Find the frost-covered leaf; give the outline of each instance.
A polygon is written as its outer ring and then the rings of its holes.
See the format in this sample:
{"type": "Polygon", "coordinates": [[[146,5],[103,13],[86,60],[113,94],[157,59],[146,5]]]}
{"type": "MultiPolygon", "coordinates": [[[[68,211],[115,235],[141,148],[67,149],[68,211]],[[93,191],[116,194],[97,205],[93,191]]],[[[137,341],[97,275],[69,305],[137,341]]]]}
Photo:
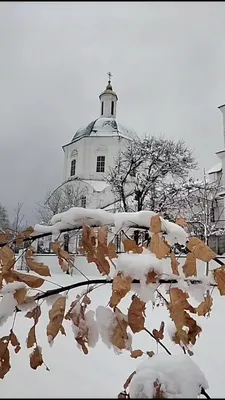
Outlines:
{"type": "Polygon", "coordinates": [[[185,263],[182,268],[185,276],[188,277],[193,276],[197,276],[196,261],[196,256],[192,253],[188,253],[186,257],[186,259],[185,263]]]}
{"type": "Polygon", "coordinates": [[[162,229],[161,224],[161,220],[159,215],[156,215],[151,217],[150,227],[150,231],[153,233],[157,233],[161,232],[162,229]]]}
{"type": "Polygon", "coordinates": [[[51,343],[57,335],[60,329],[64,317],[66,302],[66,297],[62,296],[56,300],[53,305],[50,311],[49,312],[49,320],[50,320],[47,326],[47,334],[49,342],[51,343]]]}
{"type": "Polygon", "coordinates": [[[197,258],[203,261],[208,262],[215,258],[216,257],[216,253],[209,248],[206,244],[199,239],[195,237],[194,237],[190,239],[187,245],[187,247],[195,256],[197,258]]]}
{"type": "Polygon", "coordinates": [[[218,286],[218,289],[221,295],[225,295],[225,266],[221,266],[221,267],[216,269],[214,272],[214,278],[218,286]]]}
{"type": "Polygon", "coordinates": [[[132,358],[137,358],[143,355],[143,351],[139,349],[137,350],[133,350],[130,355],[132,358]]]}
{"type": "Polygon", "coordinates": [[[120,301],[131,289],[132,278],[128,276],[125,276],[121,273],[120,273],[113,279],[112,290],[112,294],[111,296],[109,305],[113,308],[118,305],[120,301]]]}
{"type": "Polygon", "coordinates": [[[135,333],[139,332],[144,329],[145,319],[145,312],[146,304],[142,301],[136,296],[135,295],[132,297],[132,301],[128,310],[128,323],[133,333],[135,333]]]}
{"type": "Polygon", "coordinates": [[[170,249],[168,245],[163,241],[157,233],[154,233],[151,239],[150,246],[150,250],[155,254],[157,258],[161,259],[166,257],[169,253],[170,249]]]}
{"type": "Polygon", "coordinates": [[[196,309],[196,313],[200,316],[205,316],[205,315],[210,313],[213,302],[213,300],[211,296],[209,295],[205,297],[203,302],[199,304],[199,305],[196,309]]]}
{"type": "Polygon", "coordinates": [[[179,262],[178,262],[174,253],[175,252],[171,252],[169,255],[171,260],[171,265],[172,271],[174,275],[179,275],[178,266],[179,266],[179,262]]]}
{"type": "Polygon", "coordinates": [[[26,251],[25,256],[26,262],[28,267],[33,271],[40,275],[45,276],[51,276],[51,274],[48,266],[41,262],[41,263],[36,262],[34,258],[34,253],[32,248],[28,248],[26,251]]]}
{"type": "Polygon", "coordinates": [[[124,251],[127,252],[128,252],[132,251],[133,253],[140,254],[143,252],[143,248],[142,247],[137,245],[135,241],[136,240],[126,239],[123,238],[122,240],[124,248],[124,251]]]}
{"type": "Polygon", "coordinates": [[[41,350],[42,349],[38,346],[36,346],[32,353],[30,355],[30,366],[31,368],[36,370],[39,365],[40,367],[43,363],[43,360],[41,350]]]}
{"type": "Polygon", "coordinates": [[[155,329],[153,329],[152,333],[157,340],[160,340],[158,339],[162,340],[164,337],[164,330],[165,324],[162,320],[159,331],[155,329]]]}

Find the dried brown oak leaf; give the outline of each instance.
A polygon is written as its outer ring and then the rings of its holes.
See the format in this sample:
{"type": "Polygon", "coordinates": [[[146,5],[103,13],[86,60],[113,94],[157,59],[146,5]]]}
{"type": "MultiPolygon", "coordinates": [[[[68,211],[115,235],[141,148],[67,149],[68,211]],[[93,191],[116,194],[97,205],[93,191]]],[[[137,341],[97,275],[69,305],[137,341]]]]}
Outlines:
{"type": "Polygon", "coordinates": [[[167,396],[165,392],[161,389],[161,382],[160,384],[158,380],[157,380],[153,383],[154,389],[153,398],[167,398],[167,396]]]}
{"type": "Polygon", "coordinates": [[[136,240],[127,239],[123,238],[122,240],[124,248],[125,253],[126,252],[130,252],[131,251],[136,254],[141,254],[143,251],[143,247],[137,245],[135,241],[136,240]]]}
{"type": "Polygon", "coordinates": [[[216,257],[216,253],[209,248],[211,247],[209,247],[199,239],[195,237],[192,237],[187,244],[187,248],[195,255],[195,257],[205,262],[209,262],[210,261],[216,257]]]}
{"type": "Polygon", "coordinates": [[[16,234],[16,246],[18,247],[22,247],[24,243],[24,239],[30,237],[31,235],[34,231],[35,230],[31,227],[28,227],[25,231],[19,232],[16,234]]]}
{"type": "Polygon", "coordinates": [[[27,291],[27,289],[25,288],[18,288],[20,289],[16,289],[14,294],[13,295],[15,299],[16,300],[18,305],[24,304],[25,302],[27,291]]]}
{"type": "Polygon", "coordinates": [[[182,291],[181,289],[177,288],[171,288],[169,291],[170,296],[171,306],[174,312],[176,312],[176,310],[188,310],[193,313],[195,313],[195,308],[191,306],[189,302],[187,300],[189,297],[188,293],[182,291]]]}
{"type": "Polygon", "coordinates": [[[58,261],[61,268],[63,272],[68,272],[69,270],[69,265],[74,263],[74,256],[70,254],[65,250],[63,249],[61,244],[57,241],[56,241],[52,243],[52,249],[54,253],[58,256],[58,261]]]}
{"type": "Polygon", "coordinates": [[[133,333],[135,333],[139,332],[144,329],[145,319],[145,313],[146,303],[142,301],[136,296],[134,296],[136,295],[132,296],[132,301],[129,307],[128,312],[128,323],[133,333]]]}
{"type": "Polygon", "coordinates": [[[16,261],[14,252],[10,249],[8,245],[1,247],[0,250],[0,263],[2,266],[2,271],[3,275],[8,272],[12,269],[16,261]]]}
{"type": "Polygon", "coordinates": [[[196,262],[196,258],[194,254],[192,253],[188,253],[186,257],[186,259],[185,263],[182,268],[184,273],[185,277],[196,276],[197,276],[196,262]]]}
{"type": "Polygon", "coordinates": [[[143,351],[139,349],[135,350],[133,350],[130,355],[132,358],[137,358],[143,355],[143,351]]]}
{"type": "Polygon", "coordinates": [[[157,277],[158,277],[157,273],[153,270],[151,271],[149,271],[146,276],[146,284],[152,283],[156,283],[157,281],[157,277]]]}
{"type": "Polygon", "coordinates": [[[136,373],[136,371],[133,371],[126,380],[123,386],[125,390],[127,389],[133,377],[136,373]]]}
{"type": "Polygon", "coordinates": [[[212,307],[213,301],[212,297],[209,295],[205,297],[203,303],[202,301],[196,309],[196,313],[200,316],[205,316],[205,315],[210,313],[212,307]]]}
{"type": "Polygon", "coordinates": [[[110,339],[111,343],[115,346],[121,350],[126,348],[127,341],[128,337],[127,331],[128,323],[124,318],[125,317],[118,308],[115,308],[114,311],[116,315],[116,320],[113,325],[112,329],[112,333],[110,339]]]}
{"type": "Polygon", "coordinates": [[[159,331],[155,329],[153,329],[152,333],[157,340],[160,340],[158,339],[162,340],[164,337],[164,331],[165,323],[162,321],[160,325],[160,327],[159,331]]]}
{"type": "Polygon", "coordinates": [[[188,225],[186,221],[183,217],[178,217],[176,220],[175,224],[176,222],[176,224],[181,226],[182,227],[187,227],[188,225]]]}
{"type": "Polygon", "coordinates": [[[109,305],[113,308],[118,305],[120,301],[131,289],[132,278],[128,276],[124,276],[123,274],[119,274],[113,279],[112,288],[112,294],[111,296],[109,305]]]}
{"type": "Polygon", "coordinates": [[[36,346],[32,353],[30,355],[30,366],[31,368],[36,370],[39,365],[40,367],[43,363],[43,360],[41,350],[39,346],[36,346]]]}
{"type": "Polygon", "coordinates": [[[178,262],[174,253],[175,252],[171,252],[169,255],[171,260],[171,265],[172,271],[174,275],[179,275],[178,266],[179,266],[179,262],[178,262]]]}
{"type": "Polygon", "coordinates": [[[170,249],[168,245],[163,241],[157,233],[154,233],[151,239],[150,246],[150,251],[154,253],[155,254],[157,258],[161,259],[166,257],[169,253],[170,249]]]}
{"type": "Polygon", "coordinates": [[[41,278],[37,276],[35,276],[29,273],[30,274],[26,274],[22,273],[12,270],[12,271],[4,276],[7,283],[15,281],[23,282],[29,286],[31,288],[39,288],[44,283],[44,279],[41,278]]]}
{"type": "Polygon", "coordinates": [[[111,241],[108,245],[108,252],[107,254],[109,259],[111,260],[115,258],[118,258],[118,256],[116,252],[116,245],[112,242],[111,241]]]}
{"type": "Polygon", "coordinates": [[[10,362],[10,355],[8,347],[9,341],[9,337],[5,336],[0,339],[0,379],[3,379],[4,377],[9,371],[11,367],[10,362]]]}
{"type": "Polygon", "coordinates": [[[29,248],[26,251],[25,255],[26,263],[30,270],[31,270],[35,272],[40,275],[45,276],[51,276],[51,274],[48,266],[43,263],[39,263],[35,261],[33,249],[29,248]]]}
{"type": "Polygon", "coordinates": [[[150,231],[153,233],[157,233],[161,232],[162,228],[161,227],[161,220],[159,215],[157,215],[152,217],[151,218],[150,227],[150,231]]]}
{"type": "Polygon", "coordinates": [[[20,350],[21,349],[20,344],[17,337],[13,331],[12,329],[10,332],[9,338],[11,343],[11,344],[14,348],[15,353],[17,354],[20,350]]]}
{"type": "Polygon", "coordinates": [[[47,326],[47,335],[48,337],[50,342],[54,340],[58,333],[62,324],[62,323],[64,316],[66,304],[66,297],[61,296],[57,299],[52,306],[51,310],[49,312],[49,318],[50,320],[48,325],[47,326]]]}
{"type": "Polygon", "coordinates": [[[213,274],[215,280],[218,286],[218,289],[220,293],[220,295],[225,295],[225,266],[221,266],[221,267],[216,269],[213,274]]]}
{"type": "Polygon", "coordinates": [[[26,317],[31,319],[32,317],[34,320],[34,324],[30,329],[27,339],[27,348],[29,348],[33,347],[34,344],[37,343],[36,334],[35,328],[39,320],[41,313],[41,309],[39,305],[38,305],[30,311],[29,310],[25,316],[26,317]]]}

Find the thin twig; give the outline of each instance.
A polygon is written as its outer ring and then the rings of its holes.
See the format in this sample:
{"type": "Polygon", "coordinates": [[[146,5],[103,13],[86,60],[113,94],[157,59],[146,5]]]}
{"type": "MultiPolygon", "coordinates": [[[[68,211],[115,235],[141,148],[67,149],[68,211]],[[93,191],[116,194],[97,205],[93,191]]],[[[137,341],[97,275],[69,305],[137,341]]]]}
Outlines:
{"type": "Polygon", "coordinates": [[[172,354],[162,342],[158,339],[146,328],[143,329],[158,343],[161,347],[163,347],[166,352],[170,355],[172,355],[172,354]]]}

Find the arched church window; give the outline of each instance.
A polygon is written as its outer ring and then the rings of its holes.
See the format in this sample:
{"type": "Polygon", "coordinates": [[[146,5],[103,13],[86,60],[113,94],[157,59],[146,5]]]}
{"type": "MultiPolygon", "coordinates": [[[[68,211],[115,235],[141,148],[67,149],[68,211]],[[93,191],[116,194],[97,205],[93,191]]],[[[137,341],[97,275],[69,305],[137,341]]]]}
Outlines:
{"type": "Polygon", "coordinates": [[[104,109],[104,102],[102,100],[101,107],[101,115],[103,115],[104,109]]]}
{"type": "Polygon", "coordinates": [[[97,156],[96,172],[105,172],[105,156],[97,156]]]}
{"type": "Polygon", "coordinates": [[[112,101],[111,104],[111,115],[114,115],[114,101],[112,101]]]}
{"type": "Polygon", "coordinates": [[[81,199],[81,206],[82,208],[86,208],[86,196],[82,196],[81,199]]]}
{"type": "Polygon", "coordinates": [[[70,175],[70,176],[74,176],[76,171],[76,161],[74,158],[71,162],[70,175]]]}

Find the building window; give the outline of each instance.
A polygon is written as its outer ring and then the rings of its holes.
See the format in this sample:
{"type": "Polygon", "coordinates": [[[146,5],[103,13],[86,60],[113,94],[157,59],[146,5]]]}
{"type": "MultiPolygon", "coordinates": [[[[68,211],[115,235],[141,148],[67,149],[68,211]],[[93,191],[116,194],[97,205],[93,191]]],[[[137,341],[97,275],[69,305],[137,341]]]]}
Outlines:
{"type": "Polygon", "coordinates": [[[105,172],[105,156],[99,156],[97,157],[96,172],[105,172]]]}
{"type": "Polygon", "coordinates": [[[81,199],[81,206],[82,208],[86,208],[86,196],[82,196],[81,199]]]}
{"type": "Polygon", "coordinates": [[[70,176],[74,176],[75,175],[76,167],[76,161],[74,158],[71,162],[70,176]]]}
{"type": "Polygon", "coordinates": [[[104,107],[104,102],[102,100],[101,107],[101,115],[103,115],[104,107]]]}
{"type": "Polygon", "coordinates": [[[114,115],[114,101],[112,101],[111,104],[111,115],[114,115]]]}

